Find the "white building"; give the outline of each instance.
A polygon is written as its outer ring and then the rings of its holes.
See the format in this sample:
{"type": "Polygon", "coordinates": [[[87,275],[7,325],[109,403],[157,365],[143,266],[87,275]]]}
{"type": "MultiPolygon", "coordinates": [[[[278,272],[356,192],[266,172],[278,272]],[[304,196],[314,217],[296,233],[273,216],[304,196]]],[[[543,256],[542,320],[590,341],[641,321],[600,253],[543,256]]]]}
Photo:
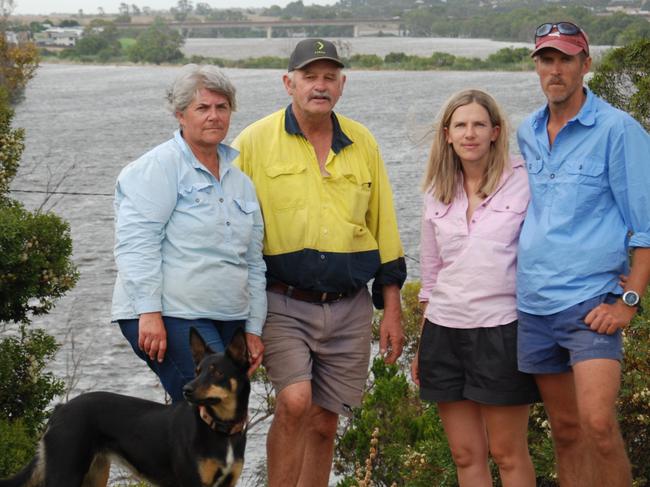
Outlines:
{"type": "Polygon", "coordinates": [[[50,27],[44,31],[37,33],[34,35],[36,43],[40,46],[61,47],[75,47],[77,40],[81,38],[83,34],[83,27],[50,27]]]}
{"type": "Polygon", "coordinates": [[[5,39],[8,44],[18,44],[19,41],[17,33],[12,31],[5,31],[5,39]]]}

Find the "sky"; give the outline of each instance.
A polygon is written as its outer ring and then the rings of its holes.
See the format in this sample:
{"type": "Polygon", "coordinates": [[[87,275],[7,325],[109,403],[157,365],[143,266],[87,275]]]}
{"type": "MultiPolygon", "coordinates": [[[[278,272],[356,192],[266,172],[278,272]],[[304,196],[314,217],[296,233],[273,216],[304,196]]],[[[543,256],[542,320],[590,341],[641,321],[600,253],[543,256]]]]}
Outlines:
{"type": "MultiPolygon", "coordinates": [[[[77,13],[82,8],[85,14],[98,14],[98,7],[102,7],[106,13],[117,13],[120,3],[134,4],[141,8],[147,6],[154,10],[161,9],[167,10],[177,4],[177,0],[14,0],[15,5],[14,14],[26,14],[77,13]]],[[[213,8],[218,9],[258,7],[268,7],[275,4],[283,7],[292,0],[193,0],[193,4],[202,2],[207,3],[213,8]]],[[[335,0],[303,0],[304,5],[310,5],[314,4],[325,5],[336,3],[335,0]]]]}

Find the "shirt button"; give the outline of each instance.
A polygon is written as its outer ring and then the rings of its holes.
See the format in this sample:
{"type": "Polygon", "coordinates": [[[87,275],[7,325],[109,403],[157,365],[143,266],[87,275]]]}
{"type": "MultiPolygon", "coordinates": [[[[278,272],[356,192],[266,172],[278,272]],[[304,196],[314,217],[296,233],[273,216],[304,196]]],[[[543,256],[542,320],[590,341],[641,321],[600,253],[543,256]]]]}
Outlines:
{"type": "Polygon", "coordinates": [[[232,225],[231,224],[230,221],[227,221],[226,224],[228,226],[232,225]]]}
{"type": "Polygon", "coordinates": [[[477,221],[474,219],[472,219],[471,222],[474,223],[477,221]]]}
{"type": "Polygon", "coordinates": [[[219,198],[219,202],[222,203],[224,202],[224,199],[223,198],[219,198]]]}
{"type": "Polygon", "coordinates": [[[325,255],[321,254],[320,257],[321,260],[325,260],[325,255]]]}
{"type": "Polygon", "coordinates": [[[197,197],[195,200],[196,203],[199,203],[200,201],[199,197],[198,199],[197,197]]]}
{"type": "Polygon", "coordinates": [[[511,209],[510,208],[507,204],[505,208],[507,209],[511,209]]]}
{"type": "Polygon", "coordinates": [[[440,212],[435,212],[435,215],[438,215],[439,213],[440,212]]]}
{"type": "Polygon", "coordinates": [[[555,174],[553,173],[550,174],[550,179],[554,179],[555,178],[555,174]]]}
{"type": "Polygon", "coordinates": [[[323,231],[324,234],[327,234],[328,233],[328,229],[326,228],[324,228],[323,231]]]}

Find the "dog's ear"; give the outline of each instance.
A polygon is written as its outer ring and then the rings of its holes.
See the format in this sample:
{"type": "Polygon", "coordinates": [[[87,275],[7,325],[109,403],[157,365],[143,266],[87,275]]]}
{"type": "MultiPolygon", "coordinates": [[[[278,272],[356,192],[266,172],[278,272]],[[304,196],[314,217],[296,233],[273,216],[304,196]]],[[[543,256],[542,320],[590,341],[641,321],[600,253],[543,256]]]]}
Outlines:
{"type": "Polygon", "coordinates": [[[190,327],[190,346],[193,359],[196,366],[200,363],[203,358],[208,354],[214,353],[210,348],[205,342],[202,337],[194,327],[190,327]]]}
{"type": "Polygon", "coordinates": [[[248,355],[248,350],[244,331],[240,327],[235,333],[233,337],[226,350],[226,353],[237,363],[248,368],[249,364],[248,355]]]}

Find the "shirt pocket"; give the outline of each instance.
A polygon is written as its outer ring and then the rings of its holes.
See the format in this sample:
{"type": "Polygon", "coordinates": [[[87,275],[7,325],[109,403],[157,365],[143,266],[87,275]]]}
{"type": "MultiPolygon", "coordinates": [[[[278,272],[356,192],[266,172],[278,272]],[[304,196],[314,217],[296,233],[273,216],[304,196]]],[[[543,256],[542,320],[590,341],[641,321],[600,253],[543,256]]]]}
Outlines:
{"type": "Polygon", "coordinates": [[[240,240],[236,243],[243,245],[246,249],[250,242],[252,231],[254,224],[254,212],[260,209],[259,204],[255,201],[251,201],[240,198],[233,198],[234,208],[232,215],[233,238],[240,240]]]}
{"type": "Polygon", "coordinates": [[[214,238],[217,224],[219,219],[219,214],[212,202],[213,194],[213,185],[208,182],[198,182],[181,186],[180,185],[177,200],[176,207],[170,218],[167,227],[167,234],[170,239],[175,235],[181,238],[195,237],[196,236],[214,238]]]}
{"type": "Polygon", "coordinates": [[[208,182],[199,182],[179,187],[177,207],[182,208],[190,208],[203,206],[209,204],[209,198],[212,191],[212,184],[208,182]]]}
{"type": "Polygon", "coordinates": [[[273,163],[265,168],[265,172],[268,178],[268,191],[267,195],[273,211],[281,211],[305,207],[305,195],[307,188],[307,177],[305,164],[300,162],[288,162],[286,163],[273,163]]]}
{"type": "Polygon", "coordinates": [[[529,200],[511,195],[506,196],[496,196],[487,204],[487,213],[483,233],[486,238],[509,245],[517,243],[528,205],[529,200]]]}
{"type": "MultiPolygon", "coordinates": [[[[444,262],[450,260],[462,247],[467,237],[467,224],[466,217],[458,212],[450,211],[452,204],[445,204],[436,199],[431,198],[427,203],[424,215],[424,225],[431,225],[434,233],[440,259],[444,262]]],[[[426,241],[421,243],[426,246],[426,241]]]]}
{"type": "Polygon", "coordinates": [[[371,189],[372,183],[369,175],[365,176],[352,173],[343,173],[339,181],[339,196],[341,201],[345,201],[345,211],[349,212],[349,219],[351,223],[365,227],[366,215],[368,211],[371,194],[371,189]]]}
{"type": "Polygon", "coordinates": [[[567,173],[573,176],[579,184],[593,185],[602,186],[603,175],[605,168],[605,159],[599,156],[590,155],[580,159],[567,161],[567,173]]]}
{"type": "Polygon", "coordinates": [[[574,217],[580,217],[590,215],[594,211],[604,191],[608,191],[608,184],[604,158],[596,155],[590,155],[575,160],[567,161],[566,169],[568,186],[565,190],[565,194],[571,194],[575,200],[575,208],[574,217]]]}
{"type": "Polygon", "coordinates": [[[537,198],[541,198],[547,193],[548,185],[548,178],[543,177],[542,170],[544,166],[544,162],[542,158],[536,159],[526,160],[525,167],[528,173],[528,178],[530,183],[531,193],[537,198]]]}

